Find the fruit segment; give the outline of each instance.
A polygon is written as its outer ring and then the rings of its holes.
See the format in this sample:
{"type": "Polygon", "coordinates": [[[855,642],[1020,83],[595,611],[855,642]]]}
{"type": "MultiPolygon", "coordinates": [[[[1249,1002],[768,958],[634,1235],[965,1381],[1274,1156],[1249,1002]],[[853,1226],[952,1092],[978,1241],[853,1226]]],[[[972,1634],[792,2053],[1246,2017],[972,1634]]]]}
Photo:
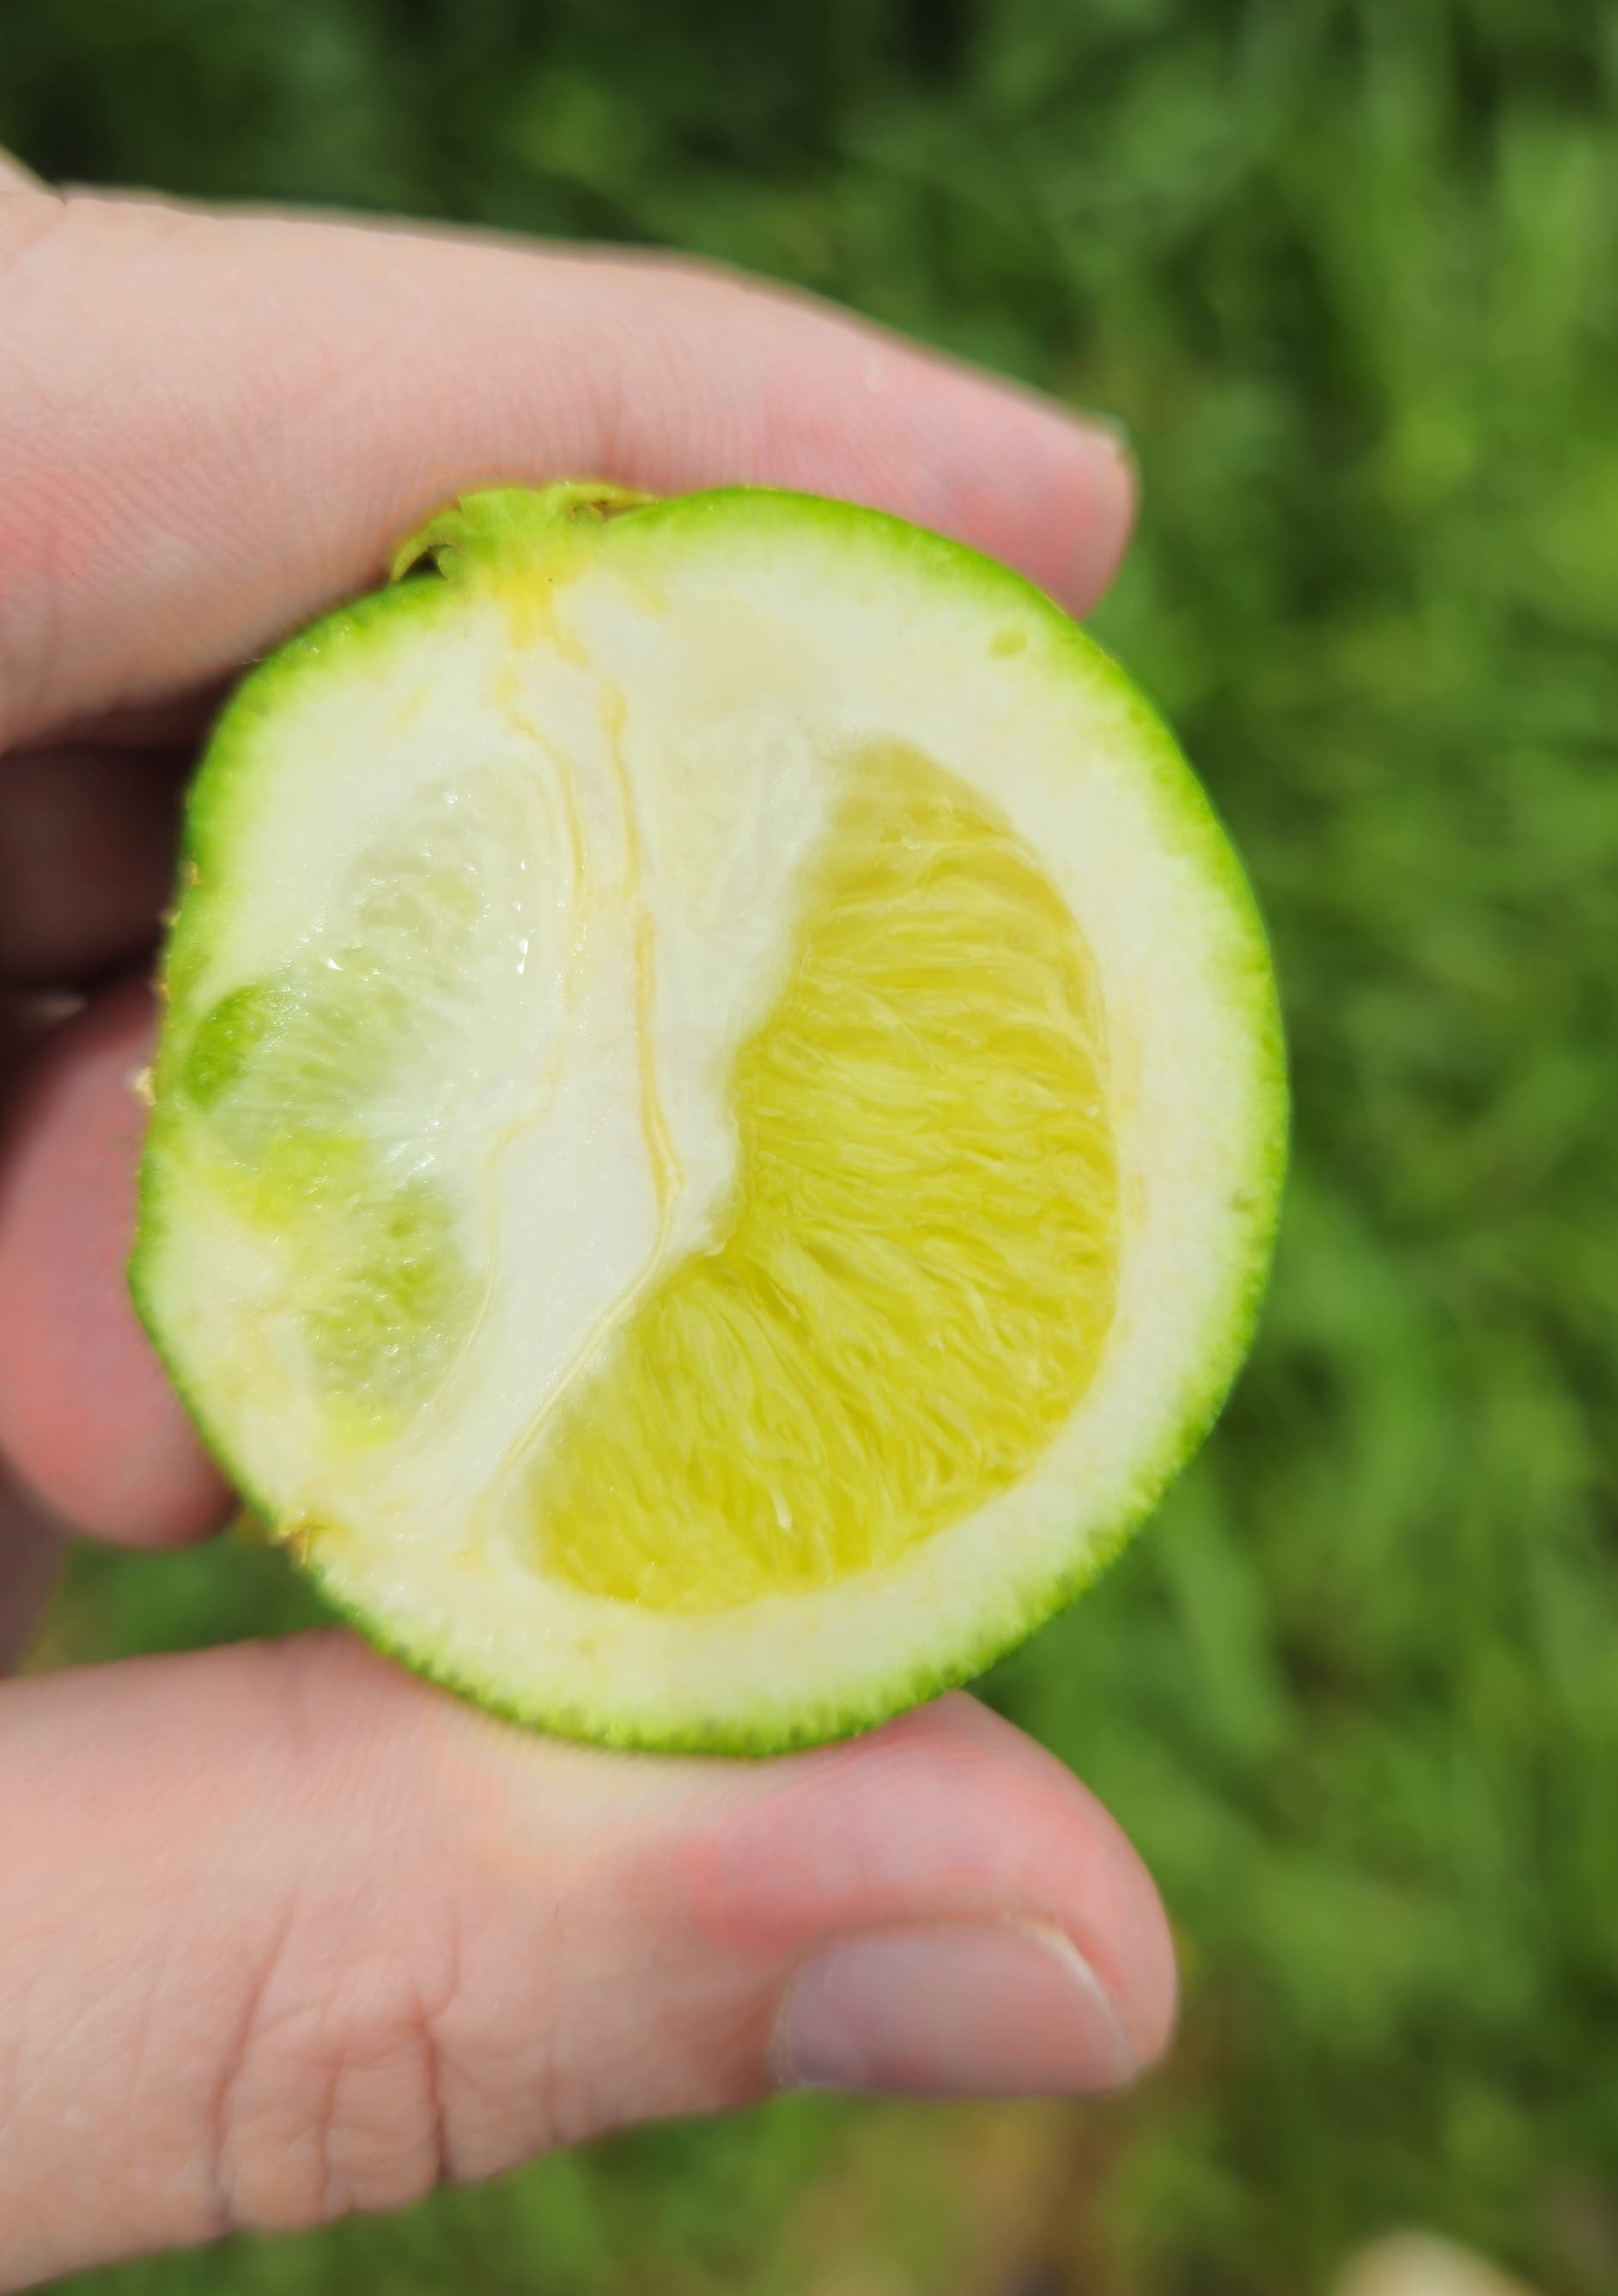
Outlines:
{"type": "Polygon", "coordinates": [[[524,1485],[541,1569],[587,1591],[655,1608],[702,1611],[821,1586],[884,1563],[1015,1483],[1073,1408],[1099,1354],[1111,1309],[1116,1192],[1089,969],[1077,930],[1034,861],[981,799],[918,754],[891,748],[847,760],[846,792],[810,865],[792,969],[780,999],[737,1057],[729,1093],[739,1145],[737,1193],[715,1246],[673,1268],[560,1398],[524,1485]]]}

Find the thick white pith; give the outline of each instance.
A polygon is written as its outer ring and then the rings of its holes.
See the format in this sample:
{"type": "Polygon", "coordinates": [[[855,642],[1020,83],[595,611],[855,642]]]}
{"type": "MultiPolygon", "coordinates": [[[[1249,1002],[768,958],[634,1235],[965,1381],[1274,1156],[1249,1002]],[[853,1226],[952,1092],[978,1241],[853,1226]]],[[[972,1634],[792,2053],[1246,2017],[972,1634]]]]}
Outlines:
{"type": "Polygon", "coordinates": [[[1107,660],[1023,585],[887,522],[771,498],[727,497],[621,520],[542,583],[466,583],[399,626],[332,636],[243,732],[212,834],[249,861],[210,908],[207,955],[184,988],[195,1013],[307,949],[341,905],[357,858],[422,791],[494,806],[523,855],[509,900],[516,927],[466,1001],[463,1054],[432,1152],[463,1176],[490,1275],[477,1332],[432,1403],[380,1452],[335,1446],[291,1349],[273,1344],[279,1271],[196,1161],[165,1092],[149,1167],[143,1302],[193,1405],[259,1503],[305,1533],[334,1593],[407,1652],[510,1709],[610,1735],[764,1742],[862,1718],[1032,1624],[1149,1500],[1226,1379],[1267,1242],[1279,1160],[1280,1084],[1263,940],[1216,828],[1164,734],[1107,660]],[[1099,980],[1122,1220],[1115,1313],[1099,1372],[1054,1443],[1019,1486],[885,1571],[708,1616],[658,1615],[539,1578],[514,1495],[513,1465],[570,1369],[657,1275],[709,1238],[735,1174],[725,1085],[733,1054],[777,995],[793,943],[796,890],[851,758],[881,742],[907,744],[985,794],[1027,843],[1077,919],[1099,980]]]}

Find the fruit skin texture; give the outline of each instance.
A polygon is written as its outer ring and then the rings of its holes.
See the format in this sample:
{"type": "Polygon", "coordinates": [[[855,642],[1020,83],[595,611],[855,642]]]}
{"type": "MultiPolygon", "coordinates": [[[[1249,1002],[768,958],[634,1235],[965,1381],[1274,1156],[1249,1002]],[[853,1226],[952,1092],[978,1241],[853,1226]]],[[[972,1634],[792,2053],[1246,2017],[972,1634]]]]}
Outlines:
{"type": "MultiPolygon", "coordinates": [[[[588,482],[534,493],[512,488],[470,496],[429,521],[395,553],[389,586],[320,619],[247,676],[221,718],[190,793],[182,842],[180,893],[163,960],[165,993],[180,998],[206,960],[216,879],[230,846],[232,806],[252,772],[254,734],[332,651],[373,636],[392,644],[418,619],[426,628],[460,586],[519,557],[563,580],[576,557],[595,546],[603,521],[624,519],[649,534],[661,521],[723,528],[728,519],[781,518],[789,528],[886,548],[1038,632],[1052,660],[1070,659],[1075,675],[1103,687],[1128,730],[1135,768],[1150,780],[1227,931],[1225,1003],[1240,1010],[1250,1054],[1241,1185],[1229,1201],[1230,1275],[1218,1315],[1204,1326],[1196,1376],[1181,1382],[1170,1431],[1133,1464],[1127,1488],[1103,1521],[1091,1521],[1063,1562],[1011,1603],[986,1604],[971,1629],[825,1694],[808,1684],[789,1708],[759,1715],[641,1702],[625,1711],[608,1674],[598,1696],[560,1696],[551,1685],[493,1680],[440,1644],[432,1620],[409,1620],[356,1595],[342,1566],[342,1544],[316,1521],[282,1522],[276,1531],[331,1603],[378,1646],[481,1706],[520,1723],[599,1743],[674,1751],[766,1755],[856,1733],[978,1674],[1085,1589],[1126,1543],[1209,1431],[1251,1343],[1266,1283],[1286,1164],[1287,1107],[1284,1044],[1266,935],[1245,874],[1200,786],[1162,725],[1117,668],[1057,607],[1018,577],[963,547],[872,511],[771,490],[738,488],[662,503],[588,482]]],[[[129,1274],[134,1303],[207,1443],[254,1512],[274,1525],[282,1511],[259,1490],[221,1414],[199,1394],[195,1373],[175,1341],[161,1285],[166,1238],[176,1208],[166,1195],[166,1108],[177,1095],[180,1047],[164,1037],[154,1066],[154,1126],[140,1178],[140,1217],[129,1274]]]]}

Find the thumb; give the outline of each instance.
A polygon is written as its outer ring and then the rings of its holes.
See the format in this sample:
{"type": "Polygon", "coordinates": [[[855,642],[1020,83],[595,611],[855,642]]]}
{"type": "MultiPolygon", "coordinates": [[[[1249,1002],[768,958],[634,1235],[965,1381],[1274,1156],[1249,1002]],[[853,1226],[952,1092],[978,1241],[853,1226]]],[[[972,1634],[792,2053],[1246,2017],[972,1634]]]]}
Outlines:
{"type": "Polygon", "coordinates": [[[944,2093],[1084,2090],[1119,2085],[1163,2047],[1173,2013],[1173,1972],[1163,1917],[1143,1871],[1109,1819],[1056,1762],[967,1699],[953,1697],[862,1740],[769,1764],[657,1759],[592,1751],[512,1732],[423,1687],[343,1635],[321,1636],[11,1684],[0,1695],[0,2287],[243,2226],[289,2227],[410,2202],[442,2177],[482,2177],[537,2152],[631,2120],[734,2106],[794,2080],[944,2093]]]}

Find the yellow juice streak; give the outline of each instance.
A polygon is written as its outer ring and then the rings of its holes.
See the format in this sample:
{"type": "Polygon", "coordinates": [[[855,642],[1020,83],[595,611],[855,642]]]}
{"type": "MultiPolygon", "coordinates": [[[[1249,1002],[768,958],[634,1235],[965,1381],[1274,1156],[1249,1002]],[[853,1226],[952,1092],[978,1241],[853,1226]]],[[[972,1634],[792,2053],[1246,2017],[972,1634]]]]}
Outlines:
{"type": "Polygon", "coordinates": [[[547,1395],[507,1447],[470,1515],[470,1544],[485,1546],[494,1498],[519,1461],[528,1455],[577,1379],[607,1339],[628,1319],[663,1267],[673,1229],[674,1210],[684,1177],[666,1119],[658,1074],[655,1045],[655,929],[645,895],[643,849],[628,771],[621,750],[625,706],[618,690],[602,684],[601,721],[608,761],[619,806],[626,856],[619,904],[629,915],[634,972],[634,1024],[637,1045],[641,1123],[649,1154],[657,1212],[657,1233],[641,1269],[617,1299],[591,1322],[547,1395]]]}
{"type": "MultiPolygon", "coordinates": [[[[563,982],[563,1002],[569,1010],[576,1005],[586,952],[594,877],[579,798],[577,767],[539,727],[520,706],[516,665],[507,664],[496,680],[492,696],[496,709],[553,773],[568,850],[574,926],[563,982]]],[[[560,1048],[536,1078],[519,1112],[491,1131],[482,1159],[486,1272],[478,1307],[463,1341],[438,1388],[439,1394],[467,1359],[487,1319],[499,1269],[500,1219],[493,1172],[510,1144],[541,1116],[560,1086],[564,1052],[560,1048]]],[[[475,1528],[456,1559],[463,1564],[486,1569],[479,1532],[475,1528]]]]}
{"type": "Polygon", "coordinates": [[[570,1009],[576,1002],[594,889],[594,876],[579,801],[577,766],[550,741],[519,705],[516,668],[508,664],[497,682],[494,693],[495,705],[514,730],[554,767],[569,851],[573,888],[571,904],[575,926],[563,986],[564,1001],[570,1009]]]}
{"type": "Polygon", "coordinates": [[[619,799],[627,856],[624,904],[633,914],[635,974],[635,1021],[640,1059],[641,1119],[652,1165],[654,1190],[658,1207],[658,1231],[653,1259],[661,1259],[672,1229],[674,1207],[684,1178],[666,1122],[658,1079],[653,1025],[655,999],[655,935],[643,887],[643,849],[628,775],[622,750],[625,704],[620,691],[609,686],[603,695],[604,734],[619,799]]]}

